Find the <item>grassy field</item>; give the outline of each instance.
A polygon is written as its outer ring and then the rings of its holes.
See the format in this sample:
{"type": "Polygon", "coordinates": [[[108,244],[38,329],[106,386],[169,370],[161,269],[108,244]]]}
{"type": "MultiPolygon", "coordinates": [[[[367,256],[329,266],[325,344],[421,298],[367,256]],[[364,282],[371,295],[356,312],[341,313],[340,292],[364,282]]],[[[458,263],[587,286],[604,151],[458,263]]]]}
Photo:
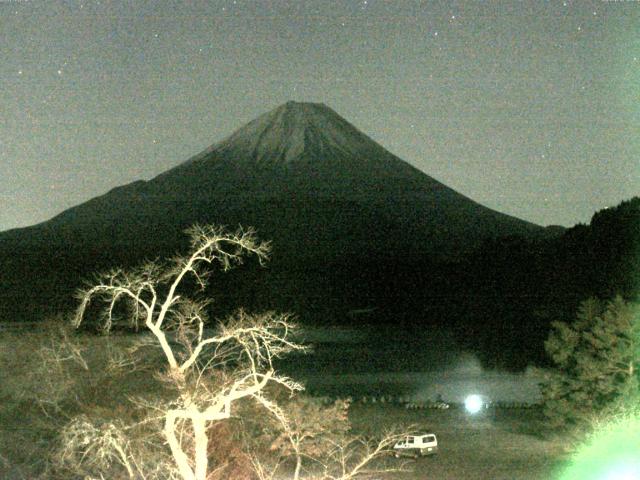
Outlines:
{"type": "Polygon", "coordinates": [[[370,405],[355,404],[352,408],[351,416],[353,428],[366,434],[374,434],[381,429],[398,425],[414,424],[426,431],[436,433],[439,444],[439,455],[414,460],[411,465],[413,472],[396,474],[387,478],[399,479],[430,479],[453,480],[459,479],[516,480],[549,480],[557,477],[557,471],[565,464],[564,443],[560,438],[546,437],[540,433],[544,430],[543,421],[538,410],[498,410],[476,418],[459,409],[439,410],[407,410],[399,405],[370,405]]]}
{"type": "MultiPolygon", "coordinates": [[[[44,351],[46,355],[73,356],[70,350],[56,350],[50,334],[25,334],[13,333],[0,336],[0,479],[22,479],[51,478],[44,474],[52,449],[57,440],[58,428],[74,416],[84,413],[95,415],[103,411],[106,416],[131,414],[127,396],[149,391],[154,386],[148,375],[129,374],[116,379],[104,368],[107,348],[118,349],[130,345],[131,338],[84,337],[74,340],[87,359],[87,370],[81,361],[67,360],[66,371],[56,371],[52,363],[44,364],[42,346],[49,346],[44,351]]],[[[437,456],[409,462],[414,471],[387,476],[389,480],[411,479],[553,479],[565,460],[563,440],[544,437],[544,423],[538,410],[503,410],[489,411],[482,416],[471,417],[460,409],[438,410],[406,410],[402,404],[367,404],[356,402],[351,406],[350,419],[355,432],[366,436],[377,436],[386,429],[406,425],[414,425],[438,435],[440,452],[437,456]]]]}

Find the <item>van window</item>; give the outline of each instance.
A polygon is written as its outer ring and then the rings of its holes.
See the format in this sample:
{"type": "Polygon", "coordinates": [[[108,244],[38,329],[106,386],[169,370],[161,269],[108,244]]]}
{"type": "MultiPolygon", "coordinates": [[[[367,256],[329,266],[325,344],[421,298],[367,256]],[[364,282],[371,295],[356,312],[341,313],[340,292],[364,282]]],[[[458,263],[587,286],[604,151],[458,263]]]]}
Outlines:
{"type": "Polygon", "coordinates": [[[424,440],[425,443],[430,442],[435,442],[436,440],[435,436],[433,435],[428,435],[430,436],[426,436],[426,438],[424,440]]]}

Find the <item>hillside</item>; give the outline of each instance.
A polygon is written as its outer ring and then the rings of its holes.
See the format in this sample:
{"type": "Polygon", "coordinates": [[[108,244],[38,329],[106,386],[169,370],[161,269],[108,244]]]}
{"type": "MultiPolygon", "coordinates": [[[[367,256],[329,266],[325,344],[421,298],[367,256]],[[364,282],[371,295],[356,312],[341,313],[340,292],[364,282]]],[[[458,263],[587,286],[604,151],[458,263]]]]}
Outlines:
{"type": "Polygon", "coordinates": [[[70,209],[41,225],[0,233],[0,259],[5,267],[0,279],[5,287],[0,297],[0,317],[4,319],[22,318],[71,307],[70,295],[81,280],[97,270],[170,254],[185,247],[182,230],[193,223],[255,226],[262,238],[273,240],[274,253],[268,274],[259,274],[251,280],[269,288],[248,294],[253,297],[278,297],[265,303],[283,305],[287,298],[307,307],[313,296],[326,297],[331,286],[327,274],[337,265],[358,264],[356,271],[342,271],[345,291],[357,290],[360,266],[365,272],[373,265],[412,262],[417,265],[458,258],[480,246],[485,240],[510,235],[545,236],[545,229],[484,207],[425,174],[387,151],[329,108],[321,104],[289,102],[261,116],[199,154],[151,180],[132,182],[70,209]]]}

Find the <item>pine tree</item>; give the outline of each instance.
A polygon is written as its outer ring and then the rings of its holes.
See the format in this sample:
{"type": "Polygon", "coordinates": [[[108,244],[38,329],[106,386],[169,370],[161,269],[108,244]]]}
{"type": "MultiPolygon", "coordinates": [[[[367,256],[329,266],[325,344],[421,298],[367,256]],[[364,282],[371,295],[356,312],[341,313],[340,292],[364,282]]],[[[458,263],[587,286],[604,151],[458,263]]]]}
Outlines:
{"type": "Polygon", "coordinates": [[[548,373],[542,388],[545,415],[553,426],[567,428],[583,426],[597,415],[621,403],[637,401],[639,396],[640,338],[640,310],[637,305],[625,302],[620,296],[607,303],[593,298],[581,303],[576,320],[571,324],[563,322],[554,322],[548,339],[545,343],[545,348],[556,367],[548,373]]]}

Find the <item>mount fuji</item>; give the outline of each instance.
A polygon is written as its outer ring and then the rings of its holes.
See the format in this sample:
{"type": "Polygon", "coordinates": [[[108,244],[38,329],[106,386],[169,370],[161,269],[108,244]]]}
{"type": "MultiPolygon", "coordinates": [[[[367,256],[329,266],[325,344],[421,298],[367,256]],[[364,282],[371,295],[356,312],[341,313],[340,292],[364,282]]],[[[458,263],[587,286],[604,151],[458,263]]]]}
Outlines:
{"type": "MultiPolygon", "coordinates": [[[[546,229],[480,205],[396,157],[324,104],[288,102],[258,117],[218,143],[149,181],[138,181],[117,188],[70,209],[42,224],[0,233],[0,259],[5,267],[0,274],[0,319],[7,320],[41,312],[69,308],[70,295],[80,280],[98,269],[168,255],[185,246],[182,230],[195,222],[256,227],[260,238],[273,240],[272,275],[293,278],[298,273],[346,263],[404,262],[452,261],[473,250],[488,239],[514,235],[539,237],[546,229]]],[[[283,286],[283,295],[293,298],[297,295],[283,286]]]]}

